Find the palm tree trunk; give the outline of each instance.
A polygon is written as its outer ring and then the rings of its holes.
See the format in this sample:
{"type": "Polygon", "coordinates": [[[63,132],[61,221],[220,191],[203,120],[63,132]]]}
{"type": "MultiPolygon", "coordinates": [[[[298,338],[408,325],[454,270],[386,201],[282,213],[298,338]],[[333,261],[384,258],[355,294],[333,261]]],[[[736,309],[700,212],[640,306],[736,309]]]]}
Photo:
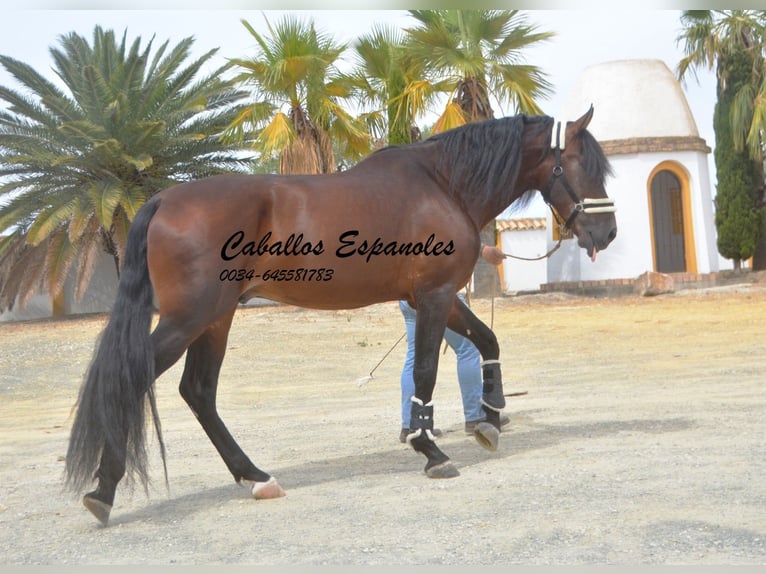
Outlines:
{"type": "Polygon", "coordinates": [[[115,266],[116,275],[118,280],[120,279],[120,256],[119,251],[113,237],[110,232],[103,229],[100,229],[101,242],[103,249],[107,254],[112,256],[115,266]]]}
{"type": "Polygon", "coordinates": [[[288,115],[293,124],[296,135],[296,140],[284,149],[280,155],[280,174],[320,174],[333,173],[335,169],[335,160],[331,140],[321,127],[316,126],[311,120],[306,111],[299,106],[292,107],[288,115]]]}
{"type": "MultiPolygon", "coordinates": [[[[501,294],[501,287],[498,268],[484,260],[480,257],[474,269],[474,296],[482,298],[492,297],[501,294]]],[[[496,245],[496,233],[495,220],[493,220],[483,228],[480,233],[480,237],[482,245],[488,245],[492,246],[496,245]]]]}
{"type": "Polygon", "coordinates": [[[759,181],[763,184],[757,194],[756,205],[756,209],[760,209],[761,221],[760,231],[752,260],[752,270],[757,271],[766,270],[766,209],[762,209],[766,204],[766,184],[763,183],[766,179],[764,173],[763,162],[756,162],[758,169],[759,181]]]}
{"type": "Polygon", "coordinates": [[[761,210],[761,232],[758,238],[752,261],[752,267],[754,271],[766,270],[766,210],[761,210]]]}

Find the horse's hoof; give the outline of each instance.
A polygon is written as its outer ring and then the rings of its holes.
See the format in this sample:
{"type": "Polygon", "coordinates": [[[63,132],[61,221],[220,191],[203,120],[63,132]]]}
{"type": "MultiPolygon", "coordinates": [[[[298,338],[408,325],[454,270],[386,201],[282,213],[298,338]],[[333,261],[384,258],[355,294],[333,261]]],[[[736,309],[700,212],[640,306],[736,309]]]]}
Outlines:
{"type": "Polygon", "coordinates": [[[481,446],[490,451],[496,451],[499,443],[500,431],[492,424],[482,421],[477,424],[474,431],[474,437],[481,446]]]}
{"type": "Polygon", "coordinates": [[[257,500],[272,499],[286,496],[286,492],[284,490],[278,483],[274,477],[270,477],[268,481],[264,482],[252,482],[252,496],[257,500]]]}
{"type": "Polygon", "coordinates": [[[426,469],[426,473],[429,478],[434,478],[438,479],[445,478],[451,478],[459,476],[460,474],[458,470],[450,460],[426,469]]]}
{"type": "Polygon", "coordinates": [[[83,505],[105,526],[107,526],[112,508],[112,506],[98,499],[88,495],[85,495],[83,499],[83,505]]]}

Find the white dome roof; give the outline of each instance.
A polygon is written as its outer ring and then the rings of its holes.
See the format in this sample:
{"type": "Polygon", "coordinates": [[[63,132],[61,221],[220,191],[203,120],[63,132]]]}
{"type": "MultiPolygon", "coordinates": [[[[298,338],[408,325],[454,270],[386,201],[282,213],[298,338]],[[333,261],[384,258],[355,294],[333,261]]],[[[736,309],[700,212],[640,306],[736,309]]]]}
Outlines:
{"type": "Polygon", "coordinates": [[[603,141],[647,137],[680,137],[690,136],[699,137],[697,127],[679,83],[667,65],[661,60],[638,59],[607,62],[586,68],[576,81],[571,91],[567,96],[557,117],[570,121],[577,119],[593,104],[594,115],[588,129],[598,140],[603,141]]]}

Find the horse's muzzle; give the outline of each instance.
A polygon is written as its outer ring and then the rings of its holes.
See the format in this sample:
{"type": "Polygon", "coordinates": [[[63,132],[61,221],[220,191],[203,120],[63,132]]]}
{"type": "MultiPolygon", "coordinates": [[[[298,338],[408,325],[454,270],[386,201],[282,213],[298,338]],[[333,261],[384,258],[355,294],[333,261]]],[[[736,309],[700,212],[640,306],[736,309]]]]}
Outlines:
{"type": "Polygon", "coordinates": [[[587,253],[593,262],[595,262],[597,253],[606,249],[612,241],[616,238],[617,232],[616,220],[613,215],[606,217],[599,217],[600,221],[593,223],[593,219],[589,220],[588,224],[583,225],[583,221],[577,222],[581,224],[575,231],[579,239],[578,243],[587,253]]]}

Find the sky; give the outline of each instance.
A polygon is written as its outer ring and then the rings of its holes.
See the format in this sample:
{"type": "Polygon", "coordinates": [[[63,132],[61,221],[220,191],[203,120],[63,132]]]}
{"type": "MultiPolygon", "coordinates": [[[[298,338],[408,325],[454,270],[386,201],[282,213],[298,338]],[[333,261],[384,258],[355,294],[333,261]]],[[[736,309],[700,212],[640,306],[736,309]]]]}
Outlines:
{"type": "MultiPolygon", "coordinates": [[[[244,57],[254,54],[255,42],[240,21],[245,18],[258,32],[266,32],[266,17],[274,23],[288,11],[227,9],[214,10],[185,9],[165,10],[61,10],[5,9],[3,20],[3,32],[0,36],[0,54],[24,61],[53,81],[53,64],[49,49],[58,45],[61,34],[76,32],[90,40],[96,24],[120,34],[126,30],[129,41],[140,36],[143,44],[154,36],[156,46],[168,39],[172,45],[189,36],[195,37],[193,57],[197,57],[214,48],[219,48],[215,65],[223,64],[227,58],[244,57]]],[[[529,22],[543,31],[556,32],[553,39],[525,52],[526,63],[539,66],[553,85],[553,94],[540,104],[545,114],[558,117],[558,111],[576,80],[585,68],[608,61],[627,59],[660,59],[673,71],[684,54],[676,39],[680,31],[680,11],[649,8],[654,4],[647,2],[644,9],[627,10],[604,8],[565,10],[524,10],[529,22]]],[[[317,28],[333,35],[337,40],[351,43],[359,36],[371,30],[376,21],[404,28],[415,23],[405,10],[295,10],[288,12],[315,20],[317,28]]],[[[691,75],[682,85],[701,137],[712,147],[714,143],[712,119],[715,96],[715,80],[712,72],[703,71],[695,78],[691,75]]],[[[18,89],[18,84],[0,66],[0,85],[18,89]]],[[[530,215],[541,216],[542,203],[531,205],[530,215]]],[[[496,110],[496,115],[512,115],[514,110],[496,110]]],[[[711,181],[715,182],[714,167],[710,154],[711,181]]],[[[45,0],[26,4],[33,7],[46,4],[45,0]]]]}

